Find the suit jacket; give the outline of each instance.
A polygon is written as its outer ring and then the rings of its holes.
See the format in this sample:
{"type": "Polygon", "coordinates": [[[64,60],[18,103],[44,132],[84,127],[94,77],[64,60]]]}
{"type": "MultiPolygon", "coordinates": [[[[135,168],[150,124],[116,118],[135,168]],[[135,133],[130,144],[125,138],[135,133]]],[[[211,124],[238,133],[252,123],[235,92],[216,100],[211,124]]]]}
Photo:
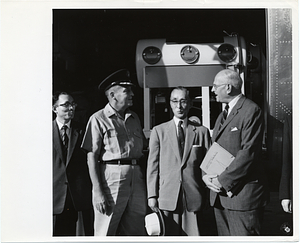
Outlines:
{"type": "MultiPolygon", "coordinates": [[[[255,103],[243,96],[242,96],[232,110],[225,121],[221,129],[218,131],[222,114],[220,114],[216,122],[212,137],[212,141],[218,143],[236,157],[224,172],[219,175],[219,181],[225,190],[233,192],[233,197],[227,197],[227,193],[219,193],[221,205],[225,208],[233,210],[249,210],[258,208],[266,205],[268,200],[268,195],[266,177],[264,174],[264,166],[260,158],[261,157],[263,130],[263,117],[261,109],[255,103]]],[[[217,193],[210,191],[210,199],[211,205],[214,205],[216,199],[217,193]]]]}
{"type": "Polygon", "coordinates": [[[293,157],[292,128],[292,115],[286,115],[283,127],[283,133],[282,162],[282,166],[280,182],[279,189],[279,198],[280,200],[284,199],[288,199],[292,200],[293,193],[292,188],[292,171],[293,157]]]}
{"type": "Polygon", "coordinates": [[[64,156],[62,148],[62,142],[59,129],[56,121],[54,119],[53,124],[53,214],[58,214],[63,211],[68,188],[75,208],[77,211],[92,209],[92,187],[89,175],[87,163],[86,155],[80,148],[81,143],[84,132],[83,126],[73,120],[71,123],[68,154],[64,156]]]}
{"type": "Polygon", "coordinates": [[[147,169],[147,184],[148,198],[154,197],[158,198],[159,209],[170,211],[174,211],[177,205],[177,201],[182,199],[179,198],[180,189],[182,188],[187,204],[187,210],[191,212],[195,212],[200,210],[203,203],[205,191],[204,185],[201,178],[202,178],[200,166],[206,152],[210,145],[210,138],[209,129],[189,121],[186,129],[184,153],[182,159],[180,156],[175,123],[172,119],[171,121],[161,124],[153,128],[150,138],[149,147],[149,153],[147,169]]]}

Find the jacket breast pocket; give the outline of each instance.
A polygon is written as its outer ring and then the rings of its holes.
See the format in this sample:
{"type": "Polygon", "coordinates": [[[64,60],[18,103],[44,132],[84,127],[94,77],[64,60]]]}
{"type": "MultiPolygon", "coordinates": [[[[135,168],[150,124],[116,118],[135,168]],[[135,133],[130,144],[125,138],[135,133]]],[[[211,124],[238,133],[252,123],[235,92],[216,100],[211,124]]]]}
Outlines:
{"type": "Polygon", "coordinates": [[[196,155],[202,152],[204,148],[202,147],[204,146],[198,145],[193,145],[192,148],[191,152],[196,154],[196,155]]]}
{"type": "Polygon", "coordinates": [[[226,135],[221,137],[224,138],[225,141],[229,144],[233,144],[235,143],[240,145],[241,139],[241,131],[239,130],[233,130],[232,132],[230,128],[229,128],[226,134],[224,134],[226,135]]]}
{"type": "Polygon", "coordinates": [[[193,161],[195,166],[200,166],[201,163],[204,157],[205,153],[205,148],[203,146],[197,145],[193,145],[192,148],[190,156],[190,161],[193,161]]]}

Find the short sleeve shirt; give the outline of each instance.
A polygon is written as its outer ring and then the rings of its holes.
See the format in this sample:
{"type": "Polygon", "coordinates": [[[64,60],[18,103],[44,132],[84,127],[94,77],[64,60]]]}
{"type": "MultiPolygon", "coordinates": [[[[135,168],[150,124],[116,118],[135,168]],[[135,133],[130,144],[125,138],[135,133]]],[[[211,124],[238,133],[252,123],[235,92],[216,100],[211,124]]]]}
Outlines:
{"type": "Polygon", "coordinates": [[[125,120],[108,104],[107,104],[104,109],[98,111],[91,116],[88,122],[86,130],[81,147],[88,152],[99,154],[99,160],[106,161],[120,159],[138,159],[144,154],[142,153],[143,147],[143,133],[138,116],[133,112],[129,110],[125,113],[125,120]]]}

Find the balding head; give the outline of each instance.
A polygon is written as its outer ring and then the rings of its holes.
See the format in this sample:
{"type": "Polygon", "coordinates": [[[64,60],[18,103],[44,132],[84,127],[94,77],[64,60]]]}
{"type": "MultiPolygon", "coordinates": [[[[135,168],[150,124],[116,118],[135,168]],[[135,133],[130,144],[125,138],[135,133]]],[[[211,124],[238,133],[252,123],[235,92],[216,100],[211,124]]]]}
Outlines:
{"type": "Polygon", "coordinates": [[[243,84],[243,82],[239,74],[236,72],[232,70],[228,69],[225,69],[221,71],[215,76],[215,80],[221,80],[224,82],[222,83],[227,83],[232,85],[236,91],[236,92],[241,93],[241,89],[243,84]]]}
{"type": "Polygon", "coordinates": [[[243,82],[238,73],[234,71],[227,69],[220,71],[215,77],[212,90],[215,93],[216,97],[216,101],[224,103],[228,103],[233,99],[240,94],[241,94],[241,90],[243,82]]]}

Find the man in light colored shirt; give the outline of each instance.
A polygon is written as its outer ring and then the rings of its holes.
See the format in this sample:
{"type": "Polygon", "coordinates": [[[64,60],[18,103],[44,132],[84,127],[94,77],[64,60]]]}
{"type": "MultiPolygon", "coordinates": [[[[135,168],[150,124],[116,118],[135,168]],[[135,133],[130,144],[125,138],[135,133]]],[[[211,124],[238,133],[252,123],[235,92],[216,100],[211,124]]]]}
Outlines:
{"type": "Polygon", "coordinates": [[[108,103],[105,108],[98,111],[91,116],[88,122],[85,135],[82,143],[82,147],[87,153],[89,170],[93,186],[93,203],[95,215],[95,219],[94,228],[96,236],[111,236],[120,235],[131,236],[146,235],[144,220],[147,208],[146,201],[146,192],[145,181],[139,164],[140,160],[143,155],[143,148],[147,148],[147,143],[140,124],[137,114],[128,108],[133,105],[133,92],[131,88],[133,85],[130,79],[128,70],[123,69],[117,71],[109,76],[99,84],[99,89],[104,91],[108,99],[108,103]]]}
{"type": "Polygon", "coordinates": [[[199,223],[201,219],[201,213],[205,200],[205,188],[201,178],[202,177],[200,165],[210,145],[210,137],[209,130],[197,123],[188,120],[188,112],[192,105],[188,90],[182,87],[177,87],[171,92],[170,103],[174,116],[172,120],[154,127],[151,133],[149,147],[149,154],[147,170],[147,180],[148,202],[149,207],[155,212],[162,209],[165,225],[165,236],[197,236],[201,235],[201,229],[199,223]]]}

